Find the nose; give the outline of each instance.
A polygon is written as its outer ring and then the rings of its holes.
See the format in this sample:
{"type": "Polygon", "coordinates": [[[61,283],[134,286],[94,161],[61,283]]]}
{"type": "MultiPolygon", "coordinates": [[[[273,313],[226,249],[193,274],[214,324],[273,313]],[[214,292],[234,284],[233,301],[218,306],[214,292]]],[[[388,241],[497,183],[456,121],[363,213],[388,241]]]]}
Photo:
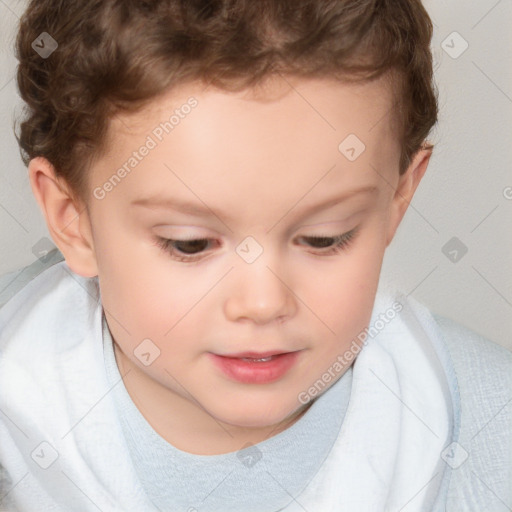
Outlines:
{"type": "Polygon", "coordinates": [[[239,263],[232,273],[231,287],[228,291],[229,296],[225,302],[225,316],[232,321],[238,321],[245,320],[260,324],[270,323],[274,321],[285,321],[294,315],[297,309],[297,302],[292,288],[286,281],[286,275],[282,275],[282,265],[276,264],[276,258],[262,257],[250,264],[243,261],[239,263]]]}

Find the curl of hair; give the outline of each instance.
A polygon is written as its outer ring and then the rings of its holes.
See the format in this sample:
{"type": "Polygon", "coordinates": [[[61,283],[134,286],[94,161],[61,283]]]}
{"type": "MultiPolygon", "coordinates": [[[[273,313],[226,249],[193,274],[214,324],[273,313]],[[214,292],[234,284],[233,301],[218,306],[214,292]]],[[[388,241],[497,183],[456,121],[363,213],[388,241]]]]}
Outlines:
{"type": "Polygon", "coordinates": [[[106,149],[109,120],[117,112],[136,112],[170,88],[199,79],[227,91],[239,91],[262,83],[264,79],[276,74],[312,78],[332,78],[347,82],[367,82],[384,75],[393,77],[394,111],[401,149],[399,172],[403,175],[415,153],[424,146],[425,140],[437,120],[438,104],[430,45],[433,30],[430,18],[419,0],[31,0],[20,21],[15,45],[18,89],[25,104],[25,116],[16,135],[25,166],[34,158],[41,155],[53,164],[57,176],[65,180],[74,196],[86,202],[87,179],[89,167],[106,149]],[[58,42],[58,48],[45,60],[32,49],[32,42],[43,32],[47,32],[58,42]]]}

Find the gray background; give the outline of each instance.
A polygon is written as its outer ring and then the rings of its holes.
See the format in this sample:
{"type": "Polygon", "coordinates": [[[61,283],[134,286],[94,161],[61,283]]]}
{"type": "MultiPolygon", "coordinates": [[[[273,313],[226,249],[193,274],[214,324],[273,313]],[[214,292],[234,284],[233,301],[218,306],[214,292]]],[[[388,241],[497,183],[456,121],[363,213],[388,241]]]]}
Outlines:
{"type": "MultiPolygon", "coordinates": [[[[440,120],[430,137],[436,146],[427,174],[420,185],[393,242],[386,252],[383,269],[385,279],[394,281],[406,294],[410,294],[436,312],[459,322],[490,339],[512,350],[512,61],[512,0],[497,0],[475,2],[426,0],[424,4],[435,23],[433,49],[440,104],[440,120]]],[[[38,243],[44,237],[50,238],[41,212],[31,192],[26,169],[21,161],[11,122],[22,110],[14,79],[16,63],[12,50],[13,39],[19,17],[25,5],[24,1],[0,0],[0,148],[3,164],[0,174],[0,275],[30,264],[36,260],[38,243]]]]}

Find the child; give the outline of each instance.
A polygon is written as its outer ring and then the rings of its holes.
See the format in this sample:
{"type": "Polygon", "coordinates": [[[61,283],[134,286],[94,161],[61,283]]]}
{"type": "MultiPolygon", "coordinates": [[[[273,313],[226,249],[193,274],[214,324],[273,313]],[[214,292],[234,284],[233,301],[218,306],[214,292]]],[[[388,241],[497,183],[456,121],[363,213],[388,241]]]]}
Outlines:
{"type": "Polygon", "coordinates": [[[418,511],[505,510],[512,506],[512,353],[461,325],[430,312],[424,305],[383,283],[380,274],[382,259],[426,170],[433,147],[425,141],[438,116],[430,49],[432,23],[419,0],[179,1],[33,0],[22,17],[17,40],[19,90],[28,108],[18,138],[33,191],[58,250],[43,257],[33,276],[16,285],[26,269],[7,276],[0,322],[0,460],[4,473],[3,503],[9,510],[32,511],[418,511]]]}

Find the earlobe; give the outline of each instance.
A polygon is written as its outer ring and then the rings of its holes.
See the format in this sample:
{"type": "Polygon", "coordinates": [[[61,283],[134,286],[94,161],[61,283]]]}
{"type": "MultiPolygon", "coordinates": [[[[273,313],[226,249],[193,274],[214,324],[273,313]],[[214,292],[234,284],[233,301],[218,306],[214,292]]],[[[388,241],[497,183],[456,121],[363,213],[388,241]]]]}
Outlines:
{"type": "Polygon", "coordinates": [[[432,149],[420,149],[415,155],[408,168],[404,174],[399,179],[392,201],[388,228],[387,241],[386,246],[389,246],[394,237],[399,225],[402,220],[409,205],[420,182],[425,174],[432,153],[432,149]]]}
{"type": "Polygon", "coordinates": [[[92,235],[88,213],[85,205],[77,205],[73,199],[66,184],[56,176],[54,167],[48,160],[42,157],[38,157],[31,160],[28,167],[30,184],[36,200],[45,218],[50,235],[64,257],[70,269],[76,273],[85,277],[93,277],[98,275],[92,235]]]}

